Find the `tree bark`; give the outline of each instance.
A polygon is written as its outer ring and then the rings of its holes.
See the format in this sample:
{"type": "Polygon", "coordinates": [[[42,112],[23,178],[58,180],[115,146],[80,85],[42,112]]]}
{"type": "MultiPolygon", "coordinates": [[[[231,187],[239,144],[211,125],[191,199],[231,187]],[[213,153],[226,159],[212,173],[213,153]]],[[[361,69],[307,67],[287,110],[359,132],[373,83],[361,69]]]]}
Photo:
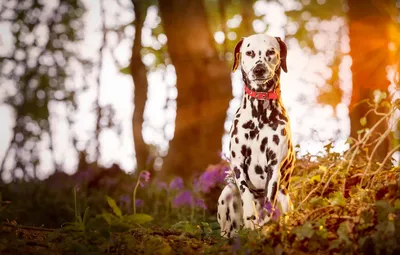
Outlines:
{"type": "MultiPolygon", "coordinates": [[[[136,169],[141,170],[147,167],[146,163],[149,153],[148,145],[144,141],[142,133],[142,127],[144,120],[143,113],[144,115],[145,105],[147,98],[148,81],[147,80],[147,70],[141,59],[141,55],[140,52],[142,48],[141,42],[142,30],[147,11],[148,5],[139,0],[131,0],[134,6],[135,20],[135,36],[132,48],[131,61],[130,65],[132,78],[134,83],[134,110],[132,118],[132,128],[135,147],[135,152],[137,164],[136,169]]],[[[146,170],[152,171],[152,167],[146,170]]]]}
{"type": "MultiPolygon", "coordinates": [[[[373,100],[373,94],[374,90],[387,91],[389,84],[386,74],[386,67],[390,64],[389,57],[390,54],[388,46],[390,42],[389,27],[392,21],[390,15],[381,7],[382,5],[395,7],[395,0],[366,0],[362,1],[356,0],[348,0],[349,10],[348,16],[349,20],[349,31],[352,62],[352,76],[353,88],[351,102],[349,109],[350,110],[351,136],[357,138],[357,131],[364,128],[359,121],[365,115],[369,109],[366,103],[355,105],[363,100],[368,99],[373,100]]],[[[386,139],[379,148],[377,158],[379,160],[383,159],[387,154],[389,147],[389,139],[386,139]]],[[[366,127],[371,127],[381,118],[372,113],[367,116],[367,123],[366,127]]],[[[377,135],[382,134],[386,131],[388,127],[386,121],[378,127],[377,135]]]]}
{"type": "Polygon", "coordinates": [[[205,169],[208,164],[217,163],[220,159],[218,152],[222,147],[222,136],[224,132],[224,126],[228,104],[232,96],[232,91],[229,68],[224,60],[220,60],[210,31],[208,26],[204,3],[200,0],[183,1],[179,0],[159,0],[160,13],[168,40],[167,44],[169,53],[176,72],[178,93],[177,102],[177,113],[174,137],[170,144],[168,155],[165,159],[163,169],[163,175],[175,176],[180,175],[186,180],[205,169]]]}

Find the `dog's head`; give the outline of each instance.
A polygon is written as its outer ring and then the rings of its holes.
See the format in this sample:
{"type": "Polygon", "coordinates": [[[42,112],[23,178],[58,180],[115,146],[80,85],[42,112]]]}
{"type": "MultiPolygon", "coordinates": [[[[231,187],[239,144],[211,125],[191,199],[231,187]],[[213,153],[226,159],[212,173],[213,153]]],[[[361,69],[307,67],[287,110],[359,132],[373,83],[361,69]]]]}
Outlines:
{"type": "Polygon", "coordinates": [[[274,37],[264,34],[255,34],[241,39],[237,44],[235,48],[233,70],[236,71],[240,63],[241,65],[242,71],[250,82],[261,86],[265,84],[275,76],[276,72],[278,72],[281,67],[283,71],[287,72],[286,58],[287,52],[286,44],[278,37],[274,37]]]}

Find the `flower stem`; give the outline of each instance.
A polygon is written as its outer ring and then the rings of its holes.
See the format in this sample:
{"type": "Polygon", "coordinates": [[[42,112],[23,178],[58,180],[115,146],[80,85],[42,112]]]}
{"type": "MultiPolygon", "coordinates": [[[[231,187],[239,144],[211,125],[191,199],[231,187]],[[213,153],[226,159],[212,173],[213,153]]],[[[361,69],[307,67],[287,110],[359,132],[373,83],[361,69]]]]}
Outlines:
{"type": "Polygon", "coordinates": [[[140,174],[134,189],[133,192],[133,197],[132,201],[133,205],[133,213],[135,216],[136,212],[136,195],[137,189],[139,185],[140,179],[140,174]]]}
{"type": "Polygon", "coordinates": [[[78,218],[77,203],[77,196],[76,192],[77,194],[76,189],[77,189],[75,185],[74,190],[74,204],[75,214],[75,218],[76,222],[78,222],[78,218]]]}

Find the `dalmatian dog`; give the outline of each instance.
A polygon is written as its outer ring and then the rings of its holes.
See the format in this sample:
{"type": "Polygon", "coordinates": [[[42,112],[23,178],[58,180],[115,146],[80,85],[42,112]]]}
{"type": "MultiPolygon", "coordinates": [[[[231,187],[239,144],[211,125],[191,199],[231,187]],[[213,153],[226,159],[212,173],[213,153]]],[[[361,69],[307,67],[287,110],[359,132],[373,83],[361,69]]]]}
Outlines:
{"type": "Polygon", "coordinates": [[[291,139],[290,125],[288,117],[280,96],[280,76],[281,70],[287,72],[286,56],[287,52],[286,44],[278,37],[274,37],[264,34],[257,34],[241,39],[236,45],[234,55],[233,73],[240,65],[244,83],[244,91],[242,101],[235,115],[230,133],[230,167],[231,177],[218,199],[218,212],[217,217],[221,230],[221,236],[230,238],[236,234],[240,228],[256,229],[269,221],[275,212],[286,213],[292,206],[287,192],[289,185],[289,181],[295,162],[295,156],[291,139]]]}

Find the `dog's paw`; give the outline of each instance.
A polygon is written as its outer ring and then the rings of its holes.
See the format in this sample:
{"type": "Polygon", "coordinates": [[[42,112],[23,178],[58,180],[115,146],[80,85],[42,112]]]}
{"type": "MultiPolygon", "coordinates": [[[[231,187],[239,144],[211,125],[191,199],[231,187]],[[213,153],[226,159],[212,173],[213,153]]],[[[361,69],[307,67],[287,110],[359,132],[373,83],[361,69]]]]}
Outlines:
{"type": "Polygon", "coordinates": [[[244,228],[250,229],[253,230],[257,228],[257,220],[255,216],[256,215],[250,215],[248,216],[244,216],[244,228]]]}

